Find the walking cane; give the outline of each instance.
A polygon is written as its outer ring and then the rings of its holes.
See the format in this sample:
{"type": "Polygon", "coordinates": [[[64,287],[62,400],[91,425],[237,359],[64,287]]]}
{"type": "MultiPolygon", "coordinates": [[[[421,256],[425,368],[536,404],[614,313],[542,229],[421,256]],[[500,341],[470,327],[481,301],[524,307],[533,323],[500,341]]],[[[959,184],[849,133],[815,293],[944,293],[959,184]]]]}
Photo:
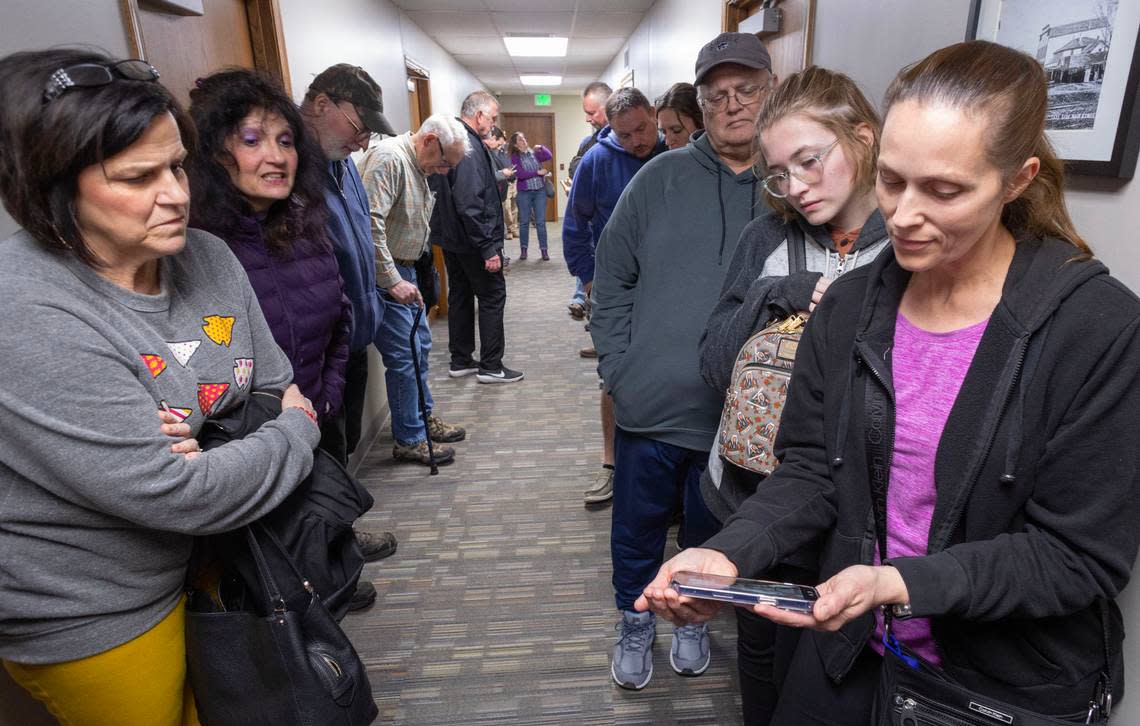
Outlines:
{"type": "Polygon", "coordinates": [[[429,456],[430,475],[438,475],[439,471],[435,460],[426,407],[426,398],[421,377],[421,369],[419,359],[419,349],[417,343],[417,334],[423,316],[424,308],[421,304],[417,309],[414,318],[409,339],[409,343],[417,385],[420,414],[425,428],[426,439],[429,456]]]}

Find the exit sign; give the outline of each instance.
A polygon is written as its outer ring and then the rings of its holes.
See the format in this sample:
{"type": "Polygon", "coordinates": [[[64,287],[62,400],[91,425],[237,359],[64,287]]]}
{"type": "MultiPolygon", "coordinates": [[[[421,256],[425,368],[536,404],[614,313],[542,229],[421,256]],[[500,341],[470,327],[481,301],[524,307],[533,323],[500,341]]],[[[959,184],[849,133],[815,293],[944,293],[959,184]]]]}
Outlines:
{"type": "Polygon", "coordinates": [[[534,94],[534,102],[535,106],[550,106],[552,103],[552,98],[550,94],[534,94]]]}

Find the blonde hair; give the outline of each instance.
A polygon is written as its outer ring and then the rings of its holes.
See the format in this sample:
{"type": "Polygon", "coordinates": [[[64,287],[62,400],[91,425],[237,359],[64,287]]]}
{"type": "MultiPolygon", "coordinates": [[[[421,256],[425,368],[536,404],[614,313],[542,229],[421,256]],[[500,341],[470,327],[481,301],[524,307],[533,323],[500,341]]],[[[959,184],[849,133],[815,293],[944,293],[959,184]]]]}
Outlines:
{"type": "MultiPolygon", "coordinates": [[[[756,124],[756,142],[759,149],[758,162],[766,167],[767,162],[760,146],[760,135],[779,121],[792,115],[800,114],[819,124],[836,135],[846,157],[855,168],[853,183],[858,192],[867,192],[874,188],[878,152],[882,125],[879,116],[851,78],[842,73],[811,65],[806,69],[785,78],[769,96],[758,117],[756,124]],[[864,124],[872,130],[873,140],[869,146],[856,132],[859,126],[864,124]]],[[[793,219],[796,212],[785,199],[775,197],[764,191],[769,204],[787,219],[793,219]]]]}
{"type": "Polygon", "coordinates": [[[915,101],[922,104],[940,103],[986,118],[989,127],[986,136],[986,153],[1009,184],[1028,158],[1037,157],[1040,161],[1039,172],[1022,193],[1002,209],[1001,221],[1014,236],[1053,237],[1067,241],[1091,256],[1089,247],[1077,232],[1066,207],[1064,196],[1064,169],[1045,134],[1045,117],[1048,103],[1046,79],[1043,68],[1033,57],[1002,45],[976,40],[948,46],[901,70],[888,89],[884,101],[884,115],[896,102],[915,101]]]}

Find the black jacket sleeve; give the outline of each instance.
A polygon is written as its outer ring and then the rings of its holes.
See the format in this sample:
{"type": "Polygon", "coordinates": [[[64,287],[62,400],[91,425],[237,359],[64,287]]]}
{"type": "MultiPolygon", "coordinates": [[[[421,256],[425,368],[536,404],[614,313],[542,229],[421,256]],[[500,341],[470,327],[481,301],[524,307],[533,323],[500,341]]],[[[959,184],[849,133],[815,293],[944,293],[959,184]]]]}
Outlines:
{"type": "Polygon", "coordinates": [[[720,551],[736,564],[742,577],[756,577],[782,562],[800,562],[800,553],[818,546],[821,537],[835,525],[837,514],[834,484],[830,475],[825,441],[824,391],[827,311],[832,298],[825,297],[806,327],[797,352],[793,377],[775,446],[775,454],[782,463],[726,523],[721,531],[702,546],[720,551]]]}
{"type": "Polygon", "coordinates": [[[458,164],[451,174],[452,200],[459,225],[472,248],[484,259],[490,259],[501,251],[504,242],[496,232],[502,226],[492,212],[491,202],[499,206],[497,185],[491,176],[489,183],[480,165],[487,165],[477,150],[458,164]]]}
{"type": "Polygon", "coordinates": [[[741,348],[750,336],[762,329],[772,317],[785,317],[797,311],[808,309],[812,293],[821,273],[805,271],[784,276],[761,277],[766,261],[785,239],[784,224],[778,217],[770,215],[752,221],[743,231],[717,304],[711,314],[699,344],[699,363],[702,376],[708,385],[721,392],[727,389],[735,361],[741,348]]]}

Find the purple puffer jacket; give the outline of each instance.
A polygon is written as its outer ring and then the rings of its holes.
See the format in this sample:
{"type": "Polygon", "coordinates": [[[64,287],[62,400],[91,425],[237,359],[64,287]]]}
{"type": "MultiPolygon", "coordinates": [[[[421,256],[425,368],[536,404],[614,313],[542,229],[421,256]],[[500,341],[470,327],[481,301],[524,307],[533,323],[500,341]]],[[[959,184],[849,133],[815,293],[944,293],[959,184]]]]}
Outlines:
{"type": "Polygon", "coordinates": [[[292,239],[292,254],[287,258],[270,253],[263,237],[262,216],[243,217],[225,240],[246,271],[274,338],[292,363],[295,382],[305,396],[311,400],[322,423],[338,411],[342,404],[352,313],[350,303],[343,293],[343,284],[332,248],[325,240],[292,239]]]}

